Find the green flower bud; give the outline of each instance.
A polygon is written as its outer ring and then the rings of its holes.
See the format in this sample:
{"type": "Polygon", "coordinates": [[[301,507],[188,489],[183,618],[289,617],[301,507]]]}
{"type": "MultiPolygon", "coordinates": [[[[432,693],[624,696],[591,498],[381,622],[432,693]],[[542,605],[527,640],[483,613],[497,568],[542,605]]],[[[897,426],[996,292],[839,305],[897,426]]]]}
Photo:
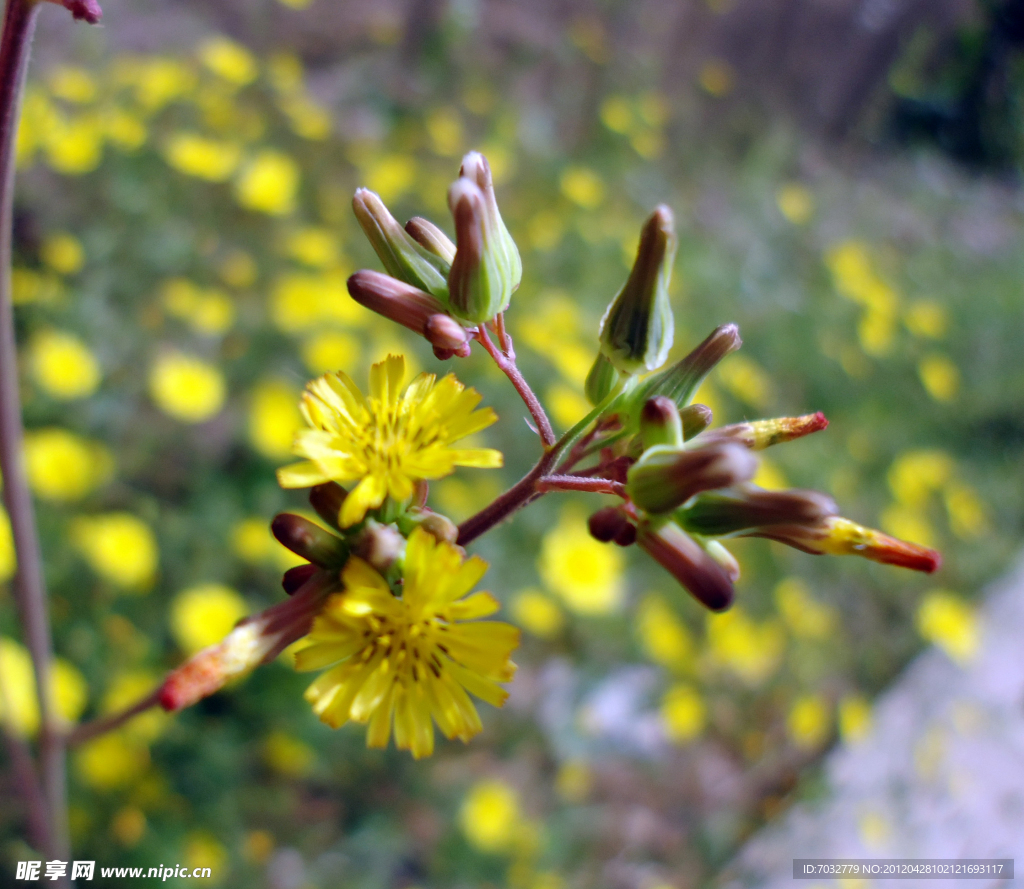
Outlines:
{"type": "Polygon", "coordinates": [[[450,266],[455,257],[456,249],[455,245],[441,229],[433,223],[422,217],[413,217],[406,223],[405,230],[414,240],[430,252],[441,258],[450,266]]]}
{"type": "Polygon", "coordinates": [[[447,277],[450,264],[440,256],[422,246],[405,231],[376,194],[363,187],[356,191],[353,201],[354,212],[363,230],[389,275],[430,294],[445,303],[448,299],[447,277]]]}
{"type": "Polygon", "coordinates": [[[518,252],[501,219],[490,184],[490,175],[482,156],[473,153],[464,160],[462,176],[450,187],[448,198],[455,225],[457,250],[449,274],[450,307],[453,314],[463,319],[475,322],[489,321],[508,307],[512,293],[520,284],[522,268],[518,252]],[[487,183],[486,191],[478,183],[481,179],[487,183]],[[465,175],[466,170],[474,176],[465,175]]]}
{"type": "Polygon", "coordinates": [[[680,408],[680,414],[683,430],[684,440],[689,441],[709,426],[713,418],[712,410],[705,405],[694,403],[680,408]]]}
{"type": "Polygon", "coordinates": [[[815,491],[801,490],[768,491],[752,485],[743,485],[733,489],[706,492],[695,498],[693,503],[675,512],[675,520],[687,531],[708,536],[722,536],[760,527],[795,524],[799,525],[818,524],[827,517],[837,513],[837,507],[829,496],[815,491]]]}
{"type": "Polygon", "coordinates": [[[679,411],[672,400],[664,396],[658,396],[645,402],[640,415],[640,435],[645,447],[649,448],[659,445],[681,447],[683,443],[683,427],[679,411]]]}
{"type": "Polygon", "coordinates": [[[695,449],[686,449],[664,445],[652,447],[645,451],[639,461],[630,468],[627,477],[626,490],[631,500],[642,509],[653,514],[669,512],[682,505],[693,496],[704,491],[733,486],[753,477],[757,469],[757,459],[744,447],[729,442],[695,449]]]}
{"type": "Polygon", "coordinates": [[[620,374],[616,367],[599,351],[585,382],[585,395],[592,404],[597,405],[610,393],[619,381],[620,374]]]}
{"type": "Polygon", "coordinates": [[[656,208],[643,227],[636,259],[630,275],[625,284],[609,306],[601,322],[599,335],[601,352],[617,369],[626,374],[633,374],[656,369],[664,362],[673,341],[674,325],[668,290],[677,243],[671,210],[663,205],[656,208]]]}

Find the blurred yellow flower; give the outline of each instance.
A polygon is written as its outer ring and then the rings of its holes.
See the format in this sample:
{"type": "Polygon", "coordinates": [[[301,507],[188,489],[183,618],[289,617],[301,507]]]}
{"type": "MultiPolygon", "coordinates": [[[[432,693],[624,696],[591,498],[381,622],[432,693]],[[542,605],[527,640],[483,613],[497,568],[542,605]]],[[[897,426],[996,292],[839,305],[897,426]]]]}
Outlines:
{"type": "Polygon", "coordinates": [[[845,697],[840,701],[838,712],[838,720],[840,736],[847,743],[856,743],[866,738],[872,727],[872,714],[870,702],[861,695],[853,694],[845,697]]]}
{"type": "Polygon", "coordinates": [[[301,392],[280,380],[267,380],[258,384],[250,394],[248,425],[249,440],[259,453],[272,460],[279,460],[291,455],[296,432],[302,427],[302,419],[298,407],[301,392]]]}
{"type": "Polygon", "coordinates": [[[727,613],[708,615],[707,634],[708,651],[712,659],[734,673],[751,686],[758,685],[770,676],[778,666],[783,650],[784,638],[781,628],[776,621],[770,620],[758,623],[753,620],[737,605],[727,613]]]}
{"type": "Polygon", "coordinates": [[[354,367],[358,361],[360,352],[359,342],[352,335],[329,330],[313,334],[303,341],[300,351],[303,362],[311,373],[320,374],[354,367]]]}
{"type": "Polygon", "coordinates": [[[283,572],[306,561],[286,548],[275,539],[270,531],[268,519],[260,517],[250,517],[237,522],[231,530],[230,541],[232,549],[239,558],[251,564],[271,564],[283,572]]]}
{"type": "Polygon", "coordinates": [[[72,334],[51,329],[45,329],[35,334],[28,344],[27,355],[33,377],[39,386],[48,394],[59,400],[72,400],[86,397],[92,394],[98,386],[101,374],[98,362],[88,347],[72,334]]]}
{"type": "Polygon", "coordinates": [[[678,682],[667,691],[662,702],[660,713],[663,727],[667,738],[676,744],[685,744],[700,735],[705,726],[707,718],[707,708],[700,694],[692,685],[678,682]]]}
{"type": "MultiPolygon", "coordinates": [[[[107,714],[121,712],[149,695],[160,683],[162,677],[158,674],[144,670],[134,670],[115,674],[108,684],[107,690],[101,702],[100,713],[107,714]]],[[[120,730],[129,738],[147,743],[154,741],[161,733],[170,721],[170,716],[158,707],[137,715],[120,730]]]]}
{"type": "Polygon", "coordinates": [[[906,309],[904,315],[904,323],[908,330],[916,336],[935,339],[941,338],[949,328],[949,317],[945,308],[938,301],[922,299],[912,302],[906,309]]]}
{"type": "Polygon", "coordinates": [[[645,654],[654,662],[670,669],[680,669],[688,664],[693,654],[693,641],[690,633],[663,596],[652,593],[645,597],[637,610],[636,625],[645,654]]]}
{"type": "Polygon", "coordinates": [[[984,504],[975,490],[965,483],[951,480],[946,483],[944,497],[951,530],[961,539],[970,540],[978,538],[990,530],[990,525],[984,504]]]}
{"type": "MultiPolygon", "coordinates": [[[[768,490],[782,490],[790,487],[789,482],[779,466],[772,460],[759,455],[759,464],[757,472],[752,480],[754,484],[768,490]]],[[[700,402],[707,404],[707,400],[700,402]]],[[[716,412],[715,417],[719,416],[716,412]]]]}
{"type": "Polygon", "coordinates": [[[99,444],[76,435],[70,431],[56,427],[27,431],[25,437],[25,453],[28,481],[34,492],[42,498],[58,501],[73,501],[81,498],[105,482],[112,473],[114,465],[112,456],[106,448],[99,444]]]}
{"type": "Polygon", "coordinates": [[[795,225],[802,225],[808,222],[813,215],[815,207],[813,195],[807,187],[800,183],[786,183],[779,188],[775,195],[778,209],[787,220],[795,225]]]}
{"type": "Polygon", "coordinates": [[[144,835],[148,826],[144,812],[136,806],[129,805],[121,808],[114,815],[110,824],[110,833],[121,845],[127,848],[131,848],[138,844],[144,835]]]}
{"type": "Polygon", "coordinates": [[[251,255],[241,249],[232,249],[219,264],[218,273],[222,281],[230,287],[238,289],[244,289],[253,285],[258,277],[258,269],[254,260],[251,255]]]}
{"type": "Polygon", "coordinates": [[[45,147],[47,161],[53,170],[66,175],[79,175],[90,172],[98,167],[102,159],[103,140],[104,134],[101,120],[93,113],[76,117],[60,123],[47,136],[45,147]]]}
{"type": "Polygon", "coordinates": [[[148,134],[146,126],[139,117],[120,108],[108,108],[103,111],[102,118],[105,137],[111,144],[125,152],[131,152],[140,148],[145,142],[148,134]]]}
{"type": "Polygon", "coordinates": [[[292,232],[288,237],[285,244],[287,255],[305,265],[315,268],[325,268],[337,264],[339,257],[339,244],[336,236],[328,229],[316,227],[305,227],[292,232]]]}
{"type": "Polygon", "coordinates": [[[583,802],[590,793],[593,783],[592,771],[585,761],[578,759],[571,759],[561,765],[556,775],[555,782],[555,789],[559,796],[567,802],[577,804],[583,802]]]}
{"type": "Polygon", "coordinates": [[[276,150],[267,149],[260,152],[244,167],[235,183],[235,196],[242,207],[272,215],[286,215],[294,211],[300,176],[299,168],[292,158],[276,150]]]}
{"type": "Polygon", "coordinates": [[[186,866],[191,869],[202,868],[209,868],[212,875],[223,874],[227,869],[229,855],[227,849],[211,834],[204,831],[192,831],[185,837],[184,855],[186,866]]]}
{"type": "Polygon", "coordinates": [[[162,303],[167,313],[185,321],[199,333],[214,336],[225,333],[233,325],[235,317],[235,306],[231,298],[224,292],[215,288],[201,288],[184,278],[174,278],[165,282],[162,291],[162,303]]]}
{"type": "Polygon", "coordinates": [[[149,376],[149,391],[156,405],[167,414],[186,423],[200,423],[215,416],[223,405],[226,393],[226,386],[223,376],[217,367],[198,358],[177,352],[165,352],[154,361],[149,376]]]}
{"type": "Polygon", "coordinates": [[[98,93],[97,85],[92,75],[85,69],[76,66],[66,65],[59,65],[52,69],[47,79],[48,85],[52,94],[56,97],[70,102],[81,103],[88,103],[94,100],[98,93]]]}
{"type": "Polygon", "coordinates": [[[742,355],[732,354],[716,368],[718,378],[724,387],[736,398],[755,408],[763,408],[768,406],[774,398],[773,385],[769,376],[756,362],[742,355]]]}
{"type": "Polygon", "coordinates": [[[12,531],[9,518],[4,507],[0,504],[0,583],[5,583],[13,576],[16,568],[16,554],[14,546],[12,531]]]}
{"type": "Polygon", "coordinates": [[[719,98],[729,94],[734,89],[734,73],[732,67],[726,61],[718,59],[710,59],[703,64],[698,75],[698,81],[701,88],[713,97],[719,98]]]}
{"type": "Polygon", "coordinates": [[[567,429],[573,425],[589,412],[592,407],[580,390],[572,388],[562,383],[556,383],[547,390],[545,401],[556,426],[567,429]]]}
{"type": "Polygon", "coordinates": [[[404,155],[384,155],[373,159],[364,171],[366,186],[372,191],[376,192],[386,204],[398,199],[412,187],[416,178],[416,164],[414,158],[404,155]]]}
{"type": "Polygon", "coordinates": [[[815,600],[805,582],[797,577],[790,577],[778,582],[774,591],[776,605],[781,616],[794,635],[807,638],[823,640],[829,638],[836,628],[836,615],[833,609],[815,600]]]}
{"type": "Polygon", "coordinates": [[[896,537],[930,547],[936,546],[938,541],[934,530],[926,515],[917,507],[912,507],[899,503],[895,503],[884,509],[880,516],[880,524],[883,530],[896,537]]]}
{"type": "Polygon", "coordinates": [[[57,272],[64,275],[70,275],[80,271],[84,264],[85,254],[80,241],[70,233],[58,232],[50,235],[45,238],[40,248],[40,256],[44,263],[57,272]]]}
{"type": "Polygon", "coordinates": [[[280,730],[275,730],[264,741],[263,759],[272,770],[289,778],[302,778],[309,775],[316,761],[316,753],[311,747],[295,737],[280,730]]]}
{"type": "Polygon", "coordinates": [[[459,819],[460,827],[469,842],[482,851],[496,853],[506,850],[513,841],[517,825],[521,818],[518,795],[514,789],[502,780],[488,779],[476,783],[469,790],[460,808],[459,819]]]}
{"type": "Polygon", "coordinates": [[[603,202],[605,195],[605,187],[603,182],[596,172],[588,168],[580,166],[570,166],[563,171],[560,178],[560,188],[563,195],[582,208],[589,210],[595,209],[603,202]]]}
{"type": "Polygon", "coordinates": [[[341,371],[321,377],[307,385],[300,407],[308,427],[296,436],[293,452],[306,460],[278,469],[278,482],[285,488],[307,487],[331,480],[339,482],[359,481],[345,499],[339,521],[346,528],[362,520],[368,510],[380,507],[388,496],[398,503],[412,497],[415,480],[440,478],[451,473],[457,465],[491,469],[502,466],[502,453],[490,448],[453,448],[454,443],[493,424],[498,419],[492,408],[476,409],[482,397],[474,390],[465,388],[451,373],[438,382],[434,375],[420,374],[405,388],[405,357],[392,355],[371,367],[369,398],[364,397],[348,376],[341,371]]]}
{"type": "Polygon", "coordinates": [[[278,0],[281,4],[293,9],[299,10],[307,8],[314,0],[278,0]]]}
{"type": "Polygon", "coordinates": [[[891,491],[898,501],[908,506],[915,507],[923,506],[931,492],[941,489],[953,475],[955,468],[954,461],[947,453],[937,450],[916,450],[904,452],[894,461],[887,474],[887,480],[891,491]]]}
{"type": "Polygon", "coordinates": [[[602,121],[606,127],[614,132],[625,135],[629,133],[633,124],[633,117],[631,104],[625,96],[613,95],[606,98],[601,104],[599,114],[602,121]]]}
{"type": "Polygon", "coordinates": [[[214,182],[221,182],[227,180],[237,168],[241,159],[241,146],[235,142],[213,139],[194,133],[182,131],[172,135],[167,142],[164,154],[167,163],[176,169],[188,175],[214,182]]]}
{"type": "Polygon", "coordinates": [[[51,274],[41,274],[31,269],[15,267],[11,271],[11,293],[12,301],[15,306],[33,302],[46,303],[54,302],[64,292],[59,278],[51,274]]]}
{"type": "Polygon", "coordinates": [[[97,737],[85,743],[74,755],[75,769],[83,783],[97,790],[108,791],[134,784],[149,769],[150,759],[147,743],[129,736],[122,730],[97,737]]]}
{"type": "Polygon", "coordinates": [[[960,373],[958,367],[946,356],[936,353],[932,353],[922,358],[918,365],[918,374],[925,389],[934,400],[941,402],[949,402],[955,399],[960,387],[960,373]]]}
{"type": "Polygon", "coordinates": [[[69,533],[73,543],[96,573],[127,591],[145,593],[155,577],[158,560],[158,549],[153,533],[146,523],[134,515],[124,512],[114,512],[78,518],[71,524],[69,533]]]}
{"type": "Polygon", "coordinates": [[[321,328],[325,323],[348,324],[365,323],[367,316],[366,310],[349,297],[344,276],[335,272],[325,274],[289,273],[279,276],[271,290],[269,310],[272,322],[285,333],[296,333],[313,328],[321,328]]]}
{"type": "Polygon", "coordinates": [[[246,48],[222,36],[217,36],[203,41],[198,50],[198,57],[207,68],[224,80],[236,86],[243,86],[253,81],[258,73],[256,60],[246,48]]]}
{"type": "Polygon", "coordinates": [[[512,601],[510,611],[514,621],[533,635],[547,639],[556,636],[563,628],[565,621],[562,611],[552,599],[538,590],[530,588],[520,591],[512,601]]]}
{"type": "Polygon", "coordinates": [[[569,607],[582,614],[593,615],[611,613],[620,607],[625,589],[623,578],[624,559],[619,548],[599,543],[589,533],[584,515],[571,507],[564,510],[557,526],[545,535],[538,563],[538,570],[546,586],[563,598],[569,607]]]}
{"type": "MultiPolygon", "coordinates": [[[[17,735],[25,737],[35,734],[39,727],[39,716],[34,669],[27,649],[16,641],[0,636],[0,723],[7,725],[17,735]]],[[[50,695],[56,715],[68,723],[74,723],[84,710],[88,699],[88,687],[80,671],[72,664],[61,658],[54,658],[49,679],[50,695]]]]}
{"type": "Polygon", "coordinates": [[[328,110],[304,96],[293,96],[287,101],[281,101],[281,109],[288,117],[293,131],[302,138],[310,140],[324,140],[331,134],[333,123],[331,116],[328,110]]]}
{"type": "Polygon", "coordinates": [[[188,656],[223,639],[234,627],[236,623],[248,614],[248,608],[242,596],[234,589],[218,583],[202,583],[181,591],[172,600],[170,610],[170,623],[172,635],[179,646],[188,656]]]}
{"type": "Polygon", "coordinates": [[[465,139],[462,122],[457,110],[449,105],[429,111],[425,121],[425,125],[434,153],[444,157],[455,157],[463,153],[465,139]]]}
{"type": "Polygon", "coordinates": [[[810,750],[822,746],[828,737],[831,726],[831,717],[828,704],[821,696],[814,694],[806,694],[798,697],[792,704],[787,717],[787,732],[797,747],[810,750]]]}
{"type": "Polygon", "coordinates": [[[917,629],[923,638],[939,646],[955,661],[962,664],[968,663],[976,654],[980,643],[981,629],[974,608],[954,593],[948,590],[936,589],[925,594],[918,608],[916,619],[917,629]]]}
{"type": "Polygon", "coordinates": [[[150,112],[156,111],[170,102],[190,94],[195,88],[197,81],[196,75],[184,62],[168,57],[153,56],[146,58],[121,58],[114,77],[132,86],[137,100],[144,109],[150,112]]]}

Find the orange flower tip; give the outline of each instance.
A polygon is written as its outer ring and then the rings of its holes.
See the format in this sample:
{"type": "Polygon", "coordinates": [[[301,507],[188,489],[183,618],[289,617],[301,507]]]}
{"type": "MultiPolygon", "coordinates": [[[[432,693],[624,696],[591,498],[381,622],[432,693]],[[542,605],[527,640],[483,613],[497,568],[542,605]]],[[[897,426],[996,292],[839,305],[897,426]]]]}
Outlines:
{"type": "Polygon", "coordinates": [[[942,557],[940,553],[934,550],[914,544],[901,541],[895,541],[899,545],[890,547],[879,553],[879,561],[896,566],[929,574],[935,573],[942,565],[942,557]]]}

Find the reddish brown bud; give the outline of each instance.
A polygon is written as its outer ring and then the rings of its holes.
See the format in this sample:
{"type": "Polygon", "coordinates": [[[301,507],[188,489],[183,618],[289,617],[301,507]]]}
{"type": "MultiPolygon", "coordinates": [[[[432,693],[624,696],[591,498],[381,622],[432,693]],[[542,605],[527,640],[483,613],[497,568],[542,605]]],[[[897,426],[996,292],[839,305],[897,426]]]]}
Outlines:
{"type": "Polygon", "coordinates": [[[597,540],[604,543],[612,542],[621,534],[626,533],[625,528],[629,525],[629,521],[623,510],[619,507],[609,506],[601,509],[592,514],[588,520],[588,528],[591,535],[597,540]]]}
{"type": "Polygon", "coordinates": [[[333,481],[320,484],[311,488],[309,494],[310,504],[321,518],[336,530],[340,530],[339,516],[340,512],[348,493],[343,487],[333,481]]]}
{"type": "Polygon", "coordinates": [[[668,571],[700,602],[713,611],[723,611],[731,605],[734,594],[733,585],[726,571],[698,543],[674,523],[665,523],[656,528],[646,523],[640,527],[637,540],[638,545],[668,571]]]}
{"type": "Polygon", "coordinates": [[[303,558],[324,568],[339,567],[347,560],[349,552],[348,547],[344,541],[305,518],[294,514],[283,513],[275,516],[271,524],[271,531],[280,543],[303,558]]]}
{"type": "Polygon", "coordinates": [[[437,349],[458,354],[464,349],[467,356],[469,351],[468,342],[468,335],[465,329],[449,315],[438,312],[427,319],[423,332],[426,339],[437,349]]]}
{"type": "Polygon", "coordinates": [[[282,577],[282,586],[284,590],[289,596],[292,595],[305,584],[308,580],[320,570],[317,565],[309,564],[299,565],[287,570],[282,577]]]}

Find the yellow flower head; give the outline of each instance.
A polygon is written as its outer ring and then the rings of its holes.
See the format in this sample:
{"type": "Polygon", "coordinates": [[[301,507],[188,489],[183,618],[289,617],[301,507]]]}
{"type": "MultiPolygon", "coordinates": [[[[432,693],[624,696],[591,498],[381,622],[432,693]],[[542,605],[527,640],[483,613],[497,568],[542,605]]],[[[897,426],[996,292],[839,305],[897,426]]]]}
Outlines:
{"type": "Polygon", "coordinates": [[[452,472],[455,466],[501,467],[502,453],[488,448],[450,448],[451,444],[492,424],[497,418],[492,409],[474,410],[482,397],[473,389],[464,387],[450,374],[438,382],[434,375],[420,374],[403,390],[405,357],[390,355],[386,360],[371,367],[369,398],[365,398],[344,372],[329,373],[308,384],[300,408],[308,427],[297,434],[293,452],[308,459],[277,470],[279,483],[286,488],[308,487],[332,480],[340,482],[360,480],[341,507],[340,522],[346,528],[361,521],[369,509],[380,507],[388,496],[399,502],[411,498],[415,480],[440,478],[452,472]]]}
{"type": "Polygon", "coordinates": [[[352,556],[341,573],[345,591],[331,596],[314,622],[308,645],[296,654],[297,669],[314,670],[336,664],[311,685],[305,695],[322,721],[337,728],[348,720],[369,724],[366,744],[371,747],[386,747],[393,723],[397,748],[410,750],[416,759],[432,754],[434,742],[433,719],[446,737],[466,741],[483,728],[467,691],[495,706],[502,706],[508,694],[498,683],[511,681],[516,667],[509,659],[519,640],[519,630],[506,623],[474,620],[496,612],[499,603],[486,592],[466,596],[486,571],[487,564],[477,556],[464,561],[456,547],[416,528],[408,540],[401,597],[395,597],[386,581],[366,561],[352,556]]]}

